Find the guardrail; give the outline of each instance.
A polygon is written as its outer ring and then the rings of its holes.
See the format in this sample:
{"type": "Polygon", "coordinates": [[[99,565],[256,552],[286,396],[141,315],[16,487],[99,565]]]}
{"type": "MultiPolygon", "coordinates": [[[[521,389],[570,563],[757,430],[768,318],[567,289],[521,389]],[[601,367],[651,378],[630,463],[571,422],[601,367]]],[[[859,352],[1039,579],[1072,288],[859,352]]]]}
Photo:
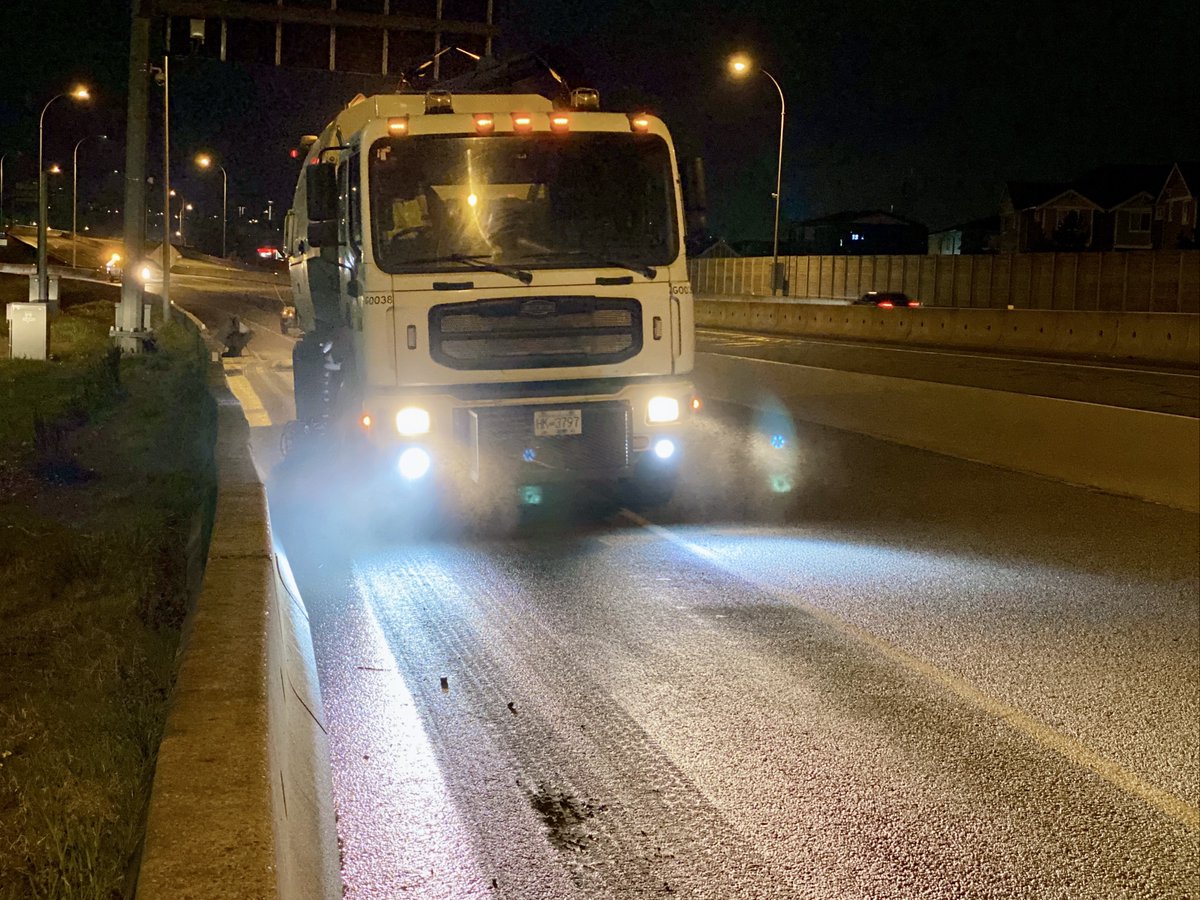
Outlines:
{"type": "Polygon", "coordinates": [[[820,306],[759,300],[698,298],[695,302],[696,326],[728,330],[908,344],[968,350],[1079,357],[1083,356],[1158,364],[1200,366],[1200,316],[1190,314],[1085,312],[1038,310],[992,310],[922,307],[918,309],[879,309],[869,306],[820,306]]]}

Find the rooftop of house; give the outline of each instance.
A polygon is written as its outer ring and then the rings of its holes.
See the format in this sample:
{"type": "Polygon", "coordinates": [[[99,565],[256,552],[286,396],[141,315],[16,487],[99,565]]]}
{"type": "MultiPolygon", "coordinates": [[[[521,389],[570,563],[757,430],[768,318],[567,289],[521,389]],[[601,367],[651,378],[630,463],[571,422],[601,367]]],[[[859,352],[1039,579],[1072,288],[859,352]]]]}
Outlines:
{"type": "Polygon", "coordinates": [[[889,212],[881,210],[862,210],[858,211],[844,211],[817,218],[794,222],[793,226],[814,227],[836,225],[880,225],[907,226],[925,228],[923,224],[914,220],[889,212]]]}

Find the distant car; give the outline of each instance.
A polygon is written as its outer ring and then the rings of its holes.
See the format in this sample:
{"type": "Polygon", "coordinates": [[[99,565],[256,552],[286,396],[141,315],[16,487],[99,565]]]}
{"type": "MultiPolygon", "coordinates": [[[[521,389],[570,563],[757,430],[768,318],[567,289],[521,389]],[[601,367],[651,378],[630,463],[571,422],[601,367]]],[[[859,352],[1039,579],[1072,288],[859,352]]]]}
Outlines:
{"type": "Polygon", "coordinates": [[[905,293],[890,291],[882,292],[872,291],[865,294],[855,302],[855,305],[868,305],[886,309],[899,307],[904,308],[915,308],[921,305],[917,299],[908,297],[905,293]]]}
{"type": "Polygon", "coordinates": [[[285,305],[282,310],[280,318],[280,324],[281,332],[286,335],[289,334],[292,329],[297,327],[296,310],[293,305],[285,305]]]}

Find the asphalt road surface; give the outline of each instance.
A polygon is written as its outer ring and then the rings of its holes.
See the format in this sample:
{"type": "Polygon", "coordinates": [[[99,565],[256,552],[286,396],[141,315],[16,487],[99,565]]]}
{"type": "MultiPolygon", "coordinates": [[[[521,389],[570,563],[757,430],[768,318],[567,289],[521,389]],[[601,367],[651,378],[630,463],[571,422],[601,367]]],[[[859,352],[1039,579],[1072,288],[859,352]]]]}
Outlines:
{"type": "MultiPolygon", "coordinates": [[[[343,874],[349,898],[1200,897],[1200,520],[1197,516],[806,424],[732,408],[704,411],[676,500],[642,517],[598,500],[476,522],[427,516],[422,498],[375,490],[367,498],[326,468],[278,463],[273,444],[287,405],[273,397],[272,379],[286,381],[286,341],[270,339],[239,373],[266,416],[254,430],[258,460],[270,473],[271,509],[310,613],[330,733],[343,874]]],[[[177,301],[225,313],[242,300],[195,294],[181,282],[177,301]]]]}

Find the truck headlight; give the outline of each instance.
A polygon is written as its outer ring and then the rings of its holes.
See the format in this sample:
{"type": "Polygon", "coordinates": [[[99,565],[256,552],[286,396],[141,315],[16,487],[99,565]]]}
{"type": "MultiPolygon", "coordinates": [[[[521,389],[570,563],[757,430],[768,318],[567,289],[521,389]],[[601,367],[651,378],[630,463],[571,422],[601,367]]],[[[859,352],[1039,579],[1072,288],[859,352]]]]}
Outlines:
{"type": "Polygon", "coordinates": [[[412,406],[401,409],[396,415],[396,427],[400,435],[409,437],[427,434],[430,430],[430,416],[428,411],[419,407],[412,406]]]}
{"type": "Polygon", "coordinates": [[[403,451],[398,460],[397,467],[399,472],[406,480],[414,481],[426,476],[431,466],[431,457],[425,449],[418,447],[411,447],[403,451]]]}
{"type": "Polygon", "coordinates": [[[679,403],[676,398],[664,396],[657,396],[650,399],[647,408],[647,420],[651,423],[669,423],[679,420],[679,403]]]}

